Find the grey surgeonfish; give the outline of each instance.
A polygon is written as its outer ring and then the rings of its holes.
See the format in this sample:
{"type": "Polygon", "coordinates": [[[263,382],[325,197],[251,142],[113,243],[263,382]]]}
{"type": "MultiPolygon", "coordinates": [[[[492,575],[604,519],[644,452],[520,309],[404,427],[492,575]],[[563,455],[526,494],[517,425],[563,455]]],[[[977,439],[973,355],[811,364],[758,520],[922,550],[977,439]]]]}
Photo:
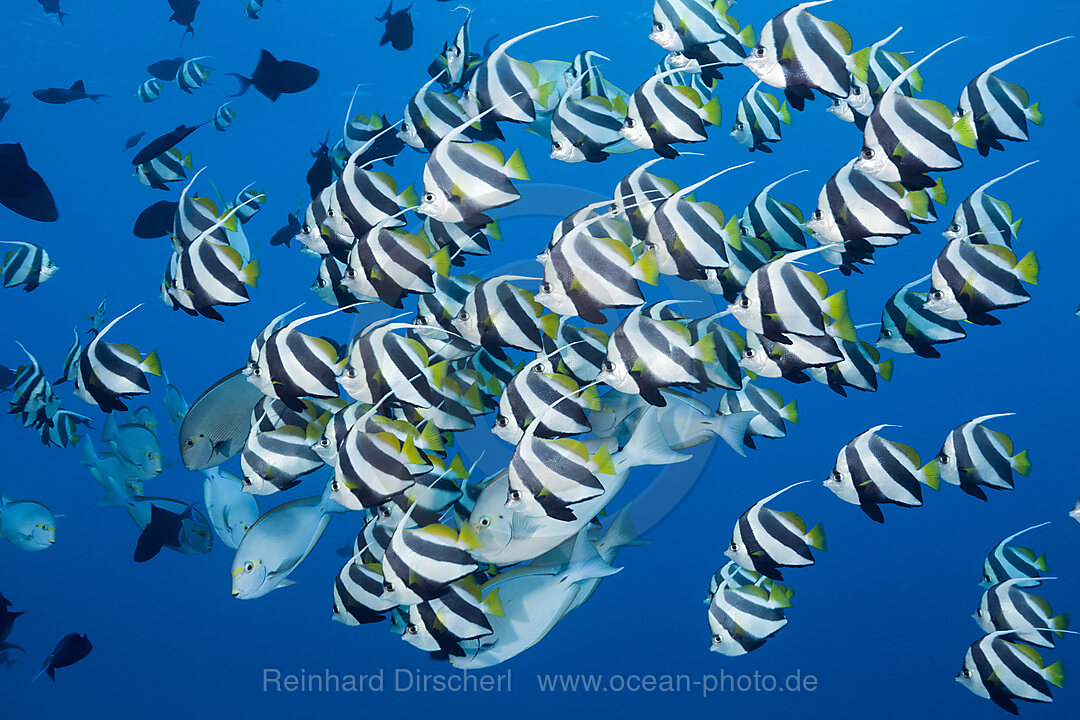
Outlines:
{"type": "Polygon", "coordinates": [[[1015,700],[1046,703],[1052,702],[1051,685],[1063,688],[1065,676],[1064,664],[1061,660],[1049,665],[1045,664],[1038,652],[1030,646],[1005,640],[1002,636],[1009,633],[1000,631],[988,634],[971,645],[966,653],[963,665],[955,679],[978,696],[989,699],[1006,711],[1016,715],[1018,710],[1015,700]]]}
{"type": "Polygon", "coordinates": [[[884,517],[879,505],[893,504],[905,507],[922,506],[922,483],[937,490],[939,483],[937,465],[932,461],[923,465],[916,452],[908,446],[879,437],[878,432],[889,425],[879,425],[856,436],[839,452],[831,474],[824,482],[825,486],[845,502],[856,504],[873,520],[883,523],[884,517]]]}
{"type": "Polygon", "coordinates": [[[790,511],[776,511],[764,506],[783,492],[809,481],[803,481],[784,488],[756,503],[739,517],[725,555],[745,568],[752,569],[773,580],[784,580],[779,568],[786,567],[804,567],[814,564],[812,548],[824,552],[826,544],[824,530],[820,524],[808,530],[802,518],[790,511]]]}
{"type": "Polygon", "coordinates": [[[33,675],[32,682],[46,674],[51,680],[55,681],[55,669],[71,666],[88,656],[93,646],[85,634],[72,633],[60,638],[53,650],[45,659],[40,669],[33,675]]]}
{"type": "Polygon", "coordinates": [[[708,611],[708,619],[712,637],[710,650],[729,656],[739,656],[757,649],[786,625],[785,610],[791,606],[791,598],[795,591],[760,577],[756,583],[736,585],[726,578],[713,594],[708,611]]]}
{"type": "Polygon", "coordinates": [[[150,480],[158,476],[164,468],[163,454],[150,418],[143,422],[130,418],[128,422],[119,423],[111,413],[106,419],[102,428],[101,440],[109,446],[115,455],[124,461],[132,471],[135,479],[142,481],[150,480]]]}
{"type": "Polygon", "coordinates": [[[329,498],[329,481],[322,495],[292,501],[265,512],[243,537],[236,551],[232,565],[232,596],[239,599],[251,599],[261,597],[277,588],[294,584],[288,577],[305,559],[323,534],[333,514],[344,512],[344,508],[329,498]]]}
{"type": "Polygon", "coordinates": [[[978,325],[998,325],[1001,321],[990,312],[1016,307],[1030,301],[1030,295],[1022,283],[1037,285],[1040,267],[1034,249],[1018,261],[1013,251],[1002,245],[975,245],[963,238],[949,242],[937,257],[932,268],[931,289],[923,307],[948,320],[967,320],[978,325]]]}
{"type": "Polygon", "coordinates": [[[864,131],[863,147],[853,167],[886,182],[900,182],[906,189],[917,190],[932,187],[935,182],[927,173],[954,170],[963,166],[956,143],[969,147],[975,146],[974,122],[971,114],[955,121],[950,110],[939,102],[923,98],[911,98],[896,92],[898,88],[911,77],[917,67],[941,50],[952,44],[954,40],[926,55],[895,78],[886,90],[867,121],[864,131]]]}
{"type": "Polygon", "coordinates": [[[944,318],[926,308],[927,292],[917,292],[912,288],[929,280],[931,276],[926,276],[902,287],[888,299],[883,310],[877,346],[899,353],[915,353],[922,357],[937,358],[941,355],[934,345],[958,341],[966,337],[966,332],[960,322],[944,318]]]}
{"type": "Polygon", "coordinates": [[[75,381],[75,394],[90,404],[98,406],[105,412],[128,409],[122,399],[151,392],[146,374],[160,376],[162,371],[156,350],[143,357],[132,345],[104,342],[103,338],[115,324],[139,307],[137,306],[107,324],[87,345],[80,356],[78,377],[75,381]]]}
{"type": "Polygon", "coordinates": [[[626,117],[620,131],[622,137],[640,148],[653,150],[663,158],[675,158],[680,154],[672,145],[676,143],[699,143],[707,140],[707,125],[719,126],[721,119],[721,107],[719,97],[704,100],[694,89],[684,86],[674,86],[663,83],[662,79],[680,71],[672,70],[652,76],[634,91],[629,100],[626,117]]]}
{"type": "Polygon", "coordinates": [[[0,494],[0,535],[20,549],[33,552],[50,548],[56,542],[56,519],[51,510],[39,503],[32,501],[18,501],[7,498],[0,494]]]}
{"type": "Polygon", "coordinates": [[[941,478],[950,484],[958,485],[965,493],[986,501],[984,489],[1013,490],[1013,471],[1026,476],[1032,471],[1027,449],[1014,455],[1013,441],[1006,434],[986,428],[985,423],[995,418],[1011,416],[1012,412],[982,416],[962,424],[950,432],[938,454],[936,461],[941,478]]]}
{"type": "Polygon", "coordinates": [[[1039,596],[1021,589],[1036,586],[1043,581],[1057,579],[1050,576],[1036,579],[1022,578],[1009,579],[986,590],[976,611],[972,616],[983,632],[1009,631],[1001,638],[1009,641],[1022,642],[1041,647],[1055,647],[1055,637],[1062,637],[1069,624],[1069,614],[1054,616],[1050,604],[1039,596]]]}
{"type": "Polygon", "coordinates": [[[261,391],[249,382],[240,369],[227,375],[212,385],[192,403],[182,422],[179,433],[180,454],[185,467],[191,471],[203,470],[217,466],[241,451],[250,430],[252,409],[258,400],[264,397],[261,391]]]}
{"type": "Polygon", "coordinates": [[[791,125],[791,115],[786,103],[782,103],[774,96],[760,89],[762,81],[758,80],[739,101],[736,113],[736,118],[730,134],[739,144],[752,152],[756,150],[766,153],[772,153],[769,143],[779,142],[781,138],[781,123],[791,125]]]}
{"type": "Polygon", "coordinates": [[[0,269],[0,277],[4,288],[16,287],[21,285],[26,292],[30,292],[52,277],[60,269],[52,261],[45,249],[35,244],[13,241],[0,241],[0,244],[17,246],[17,248],[9,251],[4,255],[0,269]]]}
{"type": "Polygon", "coordinates": [[[1038,162],[1032,161],[1015,169],[980,186],[961,202],[954,214],[951,222],[943,233],[947,240],[965,238],[974,244],[997,244],[1011,247],[1023,218],[1014,219],[1011,207],[1006,203],[986,194],[986,190],[998,182],[1038,162]]]}
{"type": "Polygon", "coordinates": [[[976,138],[976,147],[982,156],[987,156],[991,149],[1003,150],[1002,141],[1024,142],[1028,140],[1028,121],[1040,126],[1044,119],[1038,102],[1030,105],[1027,91],[1022,86],[999,79],[995,74],[1013,62],[1033,52],[1073,37],[1069,36],[1042,44],[997,63],[981,73],[967,84],[961,94],[955,114],[956,119],[972,116],[976,138]]]}
{"type": "Polygon", "coordinates": [[[219,539],[229,547],[235,549],[243,538],[248,529],[254,525],[260,515],[256,498],[251,494],[243,492],[243,483],[241,479],[218,468],[208,468],[203,471],[203,500],[210,523],[219,539]]]}
{"type": "Polygon", "coordinates": [[[1037,578],[1043,572],[1049,571],[1045,554],[1040,555],[1028,548],[1008,545],[1010,542],[1020,535],[1050,523],[1046,522],[1025,529],[1011,535],[1000,542],[992,549],[984,562],[980,586],[986,588],[1012,578],[1037,578]]]}
{"type": "Polygon", "coordinates": [[[751,50],[744,63],[756,76],[770,86],[783,89],[791,106],[796,110],[803,110],[805,100],[813,99],[815,90],[834,97],[847,97],[849,93],[849,78],[853,66],[851,37],[846,30],[834,22],[821,20],[807,12],[808,8],[825,4],[831,0],[818,0],[814,2],[805,2],[781,12],[764,26],[756,44],[751,50]]]}

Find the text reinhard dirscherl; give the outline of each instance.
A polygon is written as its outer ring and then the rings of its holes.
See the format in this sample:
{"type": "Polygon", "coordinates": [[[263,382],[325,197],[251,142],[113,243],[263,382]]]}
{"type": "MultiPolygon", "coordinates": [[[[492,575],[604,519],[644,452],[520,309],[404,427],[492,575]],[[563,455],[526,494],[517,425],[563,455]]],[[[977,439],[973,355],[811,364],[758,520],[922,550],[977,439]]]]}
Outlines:
{"type": "MultiPolygon", "coordinates": [[[[545,693],[592,693],[596,692],[631,693],[699,693],[704,697],[715,693],[752,692],[814,692],[818,686],[818,679],[815,675],[797,670],[781,676],[759,672],[736,674],[722,670],[718,673],[706,673],[701,675],[649,673],[611,673],[607,674],[565,673],[536,674],[536,685],[528,689],[545,693]]],[[[513,691],[511,668],[498,673],[472,673],[468,671],[433,673],[411,668],[380,669],[367,674],[335,673],[328,669],[318,672],[305,669],[287,673],[278,668],[263,668],[262,686],[263,692],[286,693],[375,693],[392,692],[475,693],[500,693],[513,691]]]]}

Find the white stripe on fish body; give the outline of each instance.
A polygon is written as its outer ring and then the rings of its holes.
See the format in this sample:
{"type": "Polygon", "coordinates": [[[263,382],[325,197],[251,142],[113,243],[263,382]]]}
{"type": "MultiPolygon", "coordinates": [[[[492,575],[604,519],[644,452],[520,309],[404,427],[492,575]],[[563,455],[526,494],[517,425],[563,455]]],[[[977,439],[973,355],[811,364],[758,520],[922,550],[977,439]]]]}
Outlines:
{"type": "Polygon", "coordinates": [[[151,78],[142,83],[137,90],[135,94],[138,100],[145,103],[151,102],[159,98],[164,88],[164,82],[156,78],[151,78]]]}
{"type": "Polygon", "coordinates": [[[255,280],[247,277],[248,273],[240,254],[230,247],[214,242],[201,235],[181,253],[178,277],[179,288],[192,293],[194,302],[198,305],[201,298],[203,305],[240,305],[250,300],[244,283],[255,280]]]}
{"type": "Polygon", "coordinates": [[[521,440],[526,426],[537,421],[542,425],[534,432],[538,437],[546,439],[580,434],[589,431],[590,426],[584,412],[589,402],[580,396],[563,397],[568,389],[575,388],[570,376],[552,372],[547,358],[540,358],[522,368],[507,385],[500,398],[493,433],[505,441],[516,444],[521,440]]]}
{"type": "Polygon", "coordinates": [[[241,466],[244,484],[244,491],[253,494],[264,495],[287,489],[297,484],[299,477],[319,469],[324,464],[322,459],[310,448],[303,429],[295,426],[284,426],[270,431],[259,431],[254,427],[249,435],[241,455],[241,466]]]}
{"type": "Polygon", "coordinates": [[[359,237],[376,226],[393,227],[404,225],[406,221],[401,217],[396,217],[401,207],[409,204],[404,197],[409,190],[399,194],[394,177],[382,172],[365,170],[355,164],[355,153],[342,175],[335,183],[331,208],[343,215],[351,236],[359,237]]]}
{"type": "Polygon", "coordinates": [[[734,528],[731,544],[724,554],[744,567],[751,568],[773,579],[781,579],[777,567],[802,567],[814,564],[814,560],[808,540],[819,542],[824,546],[824,535],[819,527],[807,532],[802,519],[793,513],[774,511],[764,505],[787,490],[809,481],[804,481],[789,486],[757,502],[741,515],[734,528]]]}
{"type": "Polygon", "coordinates": [[[444,222],[471,222],[476,216],[489,210],[511,204],[521,196],[510,180],[504,165],[497,160],[503,156],[495,147],[485,143],[456,143],[448,140],[453,136],[447,136],[432,152],[425,166],[423,175],[424,195],[418,212],[444,222]],[[460,191],[460,196],[453,194],[460,191]]]}
{"type": "Polygon", "coordinates": [[[608,361],[613,361],[629,370],[639,360],[646,366],[648,374],[664,380],[667,384],[696,383],[700,382],[698,370],[701,363],[690,354],[690,347],[682,335],[664,323],[641,315],[641,308],[636,308],[613,332],[609,341],[608,361]],[[624,342],[631,354],[624,353],[620,347],[624,342]],[[660,341],[664,345],[658,345],[653,341],[660,341]]]}
{"type": "MultiPolygon", "coordinates": [[[[806,8],[824,4],[829,0],[819,0],[815,2],[804,2],[779,14],[764,25],[758,39],[757,44],[748,55],[744,63],[756,76],[768,85],[777,88],[785,89],[792,85],[793,75],[789,74],[789,70],[781,61],[781,50],[778,46],[786,44],[793,30],[799,42],[793,41],[793,49],[798,48],[803,56],[815,55],[816,51],[808,47],[800,25],[804,15],[812,26],[815,22],[819,31],[823,30],[821,21],[805,12],[806,8]]],[[[830,84],[838,87],[839,91],[830,93],[842,97],[847,96],[847,89],[839,86],[827,63],[825,67],[830,84]]],[[[832,41],[826,43],[831,53],[836,51],[832,44],[839,42],[827,31],[823,34],[832,41]]],[[[800,52],[794,52],[794,59],[797,63],[810,62],[809,57],[800,57],[800,52]]],[[[805,80],[814,81],[807,76],[805,80]]],[[[819,89],[828,90],[828,86],[819,89]]],[[[847,65],[846,57],[843,63],[847,65]]],[[[835,56],[832,61],[837,62],[835,56]]]]}
{"type": "Polygon", "coordinates": [[[948,319],[959,320],[968,319],[981,324],[996,324],[987,312],[1014,307],[1030,301],[1030,294],[1022,286],[1015,256],[1008,248],[992,245],[974,245],[962,239],[949,242],[939,255],[933,266],[931,282],[932,289],[925,307],[948,319]]]}
{"type": "Polygon", "coordinates": [[[601,330],[593,327],[580,328],[562,322],[553,341],[561,348],[558,355],[565,370],[580,383],[588,383],[596,379],[607,353],[608,335],[601,330]]]}
{"type": "Polygon", "coordinates": [[[524,516],[541,518],[546,516],[561,520],[570,521],[576,517],[571,506],[600,496],[606,491],[602,481],[594,472],[596,463],[589,455],[586,447],[577,441],[565,439],[544,439],[535,437],[535,420],[518,443],[508,469],[508,485],[506,509],[524,516]]]}
{"type": "Polygon", "coordinates": [[[862,341],[854,342],[841,339],[836,343],[844,359],[824,369],[812,369],[808,371],[812,378],[829,385],[832,389],[843,394],[842,390],[845,386],[868,392],[876,392],[878,385],[877,375],[888,376],[891,372],[891,366],[881,362],[879,353],[874,346],[862,341]]]}
{"type": "Polygon", "coordinates": [[[303,244],[306,248],[319,255],[331,254],[326,238],[322,233],[322,225],[328,217],[329,207],[334,194],[334,184],[319,192],[316,198],[311,201],[305,211],[305,219],[300,231],[294,238],[303,244]]]}
{"type": "Polygon", "coordinates": [[[707,139],[702,99],[692,90],[696,100],[668,85],[659,82],[660,76],[654,76],[641,85],[630,98],[626,120],[620,132],[624,138],[644,149],[653,149],[657,143],[684,142],[688,143],[703,142],[707,139]]]}
{"type": "MultiPolygon", "coordinates": [[[[708,613],[708,620],[713,636],[710,650],[729,656],[738,656],[756,649],[788,623],[782,607],[790,603],[770,599],[770,591],[761,586],[753,584],[734,586],[726,579],[712,596],[708,613]]],[[[783,586],[779,586],[779,590],[783,593],[783,586]]]]}
{"type": "Polygon", "coordinates": [[[886,426],[877,426],[858,435],[839,452],[832,472],[824,485],[842,499],[852,504],[876,505],[886,503],[910,507],[922,506],[922,496],[919,481],[921,477],[918,465],[893,443],[878,436],[877,431],[886,426]]]}
{"type": "Polygon", "coordinates": [[[676,51],[717,41],[725,36],[724,24],[718,11],[707,0],[655,0],[653,8],[653,26],[648,38],[665,50],[676,51]]]}
{"type": "Polygon", "coordinates": [[[642,273],[636,266],[630,249],[618,240],[610,238],[595,238],[575,233],[565,236],[550,251],[544,263],[544,281],[535,297],[536,301],[561,315],[581,315],[590,322],[600,320],[596,313],[605,308],[632,307],[644,303],[644,297],[636,282],[642,278],[642,273]]]}
{"type": "Polygon", "coordinates": [[[365,250],[370,253],[373,266],[368,271],[376,271],[403,291],[424,294],[434,292],[433,277],[436,273],[436,262],[433,257],[437,250],[426,236],[410,234],[402,230],[383,227],[378,227],[357,241],[357,245],[361,253],[365,250]]]}

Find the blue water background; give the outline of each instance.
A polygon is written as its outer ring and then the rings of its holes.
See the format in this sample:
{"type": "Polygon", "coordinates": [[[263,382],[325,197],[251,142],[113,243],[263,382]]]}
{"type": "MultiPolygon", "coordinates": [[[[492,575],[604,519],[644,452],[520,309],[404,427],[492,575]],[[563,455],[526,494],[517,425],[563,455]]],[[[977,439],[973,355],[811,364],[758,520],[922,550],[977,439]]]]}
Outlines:
{"type": "MultiPolygon", "coordinates": [[[[511,661],[513,684],[509,693],[284,694],[262,691],[263,669],[363,674],[400,668],[453,674],[380,626],[349,628],[330,622],[331,582],[343,561],[333,550],[350,541],[362,523],[357,515],[338,517],[294,578],[298,585],[246,603],[229,597],[230,548],[195,557],[166,552],[143,566],[130,559],[138,531],[122,511],[97,508],[100,490],[72,451],[45,447],[11,418],[0,421],[1,490],[11,498],[40,500],[60,515],[56,547],[33,555],[0,544],[0,590],[25,612],[11,639],[30,650],[24,664],[0,676],[0,718],[412,717],[481,712],[490,717],[549,717],[552,710],[637,717],[664,711],[810,717],[1001,717],[1005,714],[953,682],[967,646],[982,634],[970,617],[983,591],[977,585],[986,551],[1015,530],[1051,519],[1022,543],[1047,554],[1057,580],[1042,587],[1056,612],[1080,611],[1080,525],[1066,517],[1080,489],[1076,464],[1078,263],[1075,232],[1079,41],[1070,41],[1021,60],[1002,74],[1041,100],[1047,121],[1030,142],[984,158],[966,150],[967,167],[944,176],[952,200],[940,223],[877,254],[879,264],[850,279],[826,275],[833,287],[849,287],[856,323],[876,322],[885,299],[904,283],[928,273],[952,209],[972,188],[1033,159],[1042,162],[994,189],[1024,220],[1017,249],[1037,249],[1043,272],[1030,304],[1001,313],[1001,327],[973,327],[937,361],[899,355],[894,379],[875,394],[835,395],[822,385],[771,384],[787,398],[798,397],[803,423],[744,459],[710,444],[707,467],[686,501],[647,533],[651,545],[624,550],[617,563],[625,567],[537,646],[511,661]],[[985,504],[948,485],[918,509],[886,508],[887,524],[879,526],[820,486],[843,443],[874,424],[897,424],[887,435],[930,458],[951,428],[977,415],[1009,411],[1018,416],[994,424],[1031,452],[1034,474],[985,504]],[[761,650],[739,659],[710,654],[704,594],[739,514],[758,499],[803,478],[813,480],[773,503],[827,527],[829,549],[814,567],[787,574],[796,592],[788,626],[761,650]],[[721,673],[814,674],[819,687],[805,693],[538,693],[535,675],[549,673],[721,673]],[[86,632],[96,646],[87,661],[31,686],[28,676],[60,635],[86,632]]],[[[270,318],[304,300],[310,313],[327,309],[309,292],[316,261],[266,241],[305,196],[309,152],[327,133],[336,139],[355,83],[362,83],[355,111],[379,110],[394,119],[427,76],[426,65],[464,19],[451,3],[415,0],[415,46],[405,53],[379,46],[381,2],[333,0],[268,2],[257,23],[244,18],[239,2],[206,0],[197,13],[195,38],[181,39],[165,2],[63,0],[70,17],[63,27],[30,0],[6,0],[0,13],[0,97],[14,91],[14,107],[0,125],[0,142],[20,142],[57,197],[61,221],[43,226],[0,209],[0,239],[25,239],[45,245],[62,271],[33,294],[0,290],[0,363],[18,365],[18,338],[57,376],[74,325],[107,294],[110,317],[144,303],[110,338],[159,351],[171,379],[190,399],[244,361],[251,339],[270,318]],[[229,197],[251,182],[268,193],[265,208],[246,228],[264,270],[250,305],[224,309],[225,324],[171,312],[157,297],[169,251],[167,240],[136,240],[130,227],[142,207],[179,194],[153,191],[135,182],[122,142],[139,129],[153,137],[177,125],[205,120],[236,86],[223,72],[250,72],[261,49],[314,65],[323,73],[312,90],[271,103],[254,92],[233,101],[238,120],[225,134],[203,129],[181,146],[216,184],[229,197]],[[148,63],[176,56],[212,55],[212,85],[187,96],[172,85],[151,105],[134,100],[148,63]],[[54,107],[33,100],[30,90],[80,80],[110,99],[54,107]]],[[[847,27],[860,48],[905,26],[889,47],[919,56],[960,34],[968,37],[925,67],[925,95],[953,106],[965,82],[993,62],[1080,28],[1074,2],[838,0],[816,12],[847,27]]],[[[820,99],[796,116],[772,155],[749,154],[727,137],[737,101],[754,80],[747,70],[732,68],[721,86],[725,121],[697,156],[663,162],[657,170],[684,185],[749,158],[755,165],[715,181],[699,195],[738,212],[762,186],[795,170],[809,169],[775,191],[809,213],[825,180],[860,149],[859,131],[827,115],[820,99]]],[[[605,76],[630,92],[664,55],[649,39],[649,0],[474,2],[473,43],[588,13],[600,18],[540,35],[514,49],[515,57],[564,59],[590,47],[610,57],[605,76]]],[[[511,126],[505,148],[522,147],[533,179],[608,194],[620,176],[651,156],[643,151],[595,165],[551,162],[545,141],[511,126]]],[[[469,272],[492,272],[535,255],[549,236],[553,217],[508,221],[490,259],[470,260],[469,272]]],[[[201,497],[202,475],[184,471],[160,406],[162,382],[150,397],[172,465],[146,492],[193,501],[201,497]]],[[[1026,717],[1074,718],[1080,715],[1080,681],[1073,677],[1050,706],[1021,705],[1026,717]]],[[[731,14],[758,29],[787,3],[743,0],[731,14]]],[[[419,180],[424,156],[406,148],[392,172],[402,186],[419,180]]],[[[1043,654],[1080,670],[1080,641],[1071,637],[1043,654]]],[[[260,499],[263,508],[319,491],[323,471],[286,495],[260,499]]],[[[350,319],[322,320],[318,330],[348,340],[350,319]]],[[[71,395],[69,385],[59,388],[66,407],[104,419],[71,395]]],[[[652,474],[644,468],[623,493],[629,498],[652,474]]]]}

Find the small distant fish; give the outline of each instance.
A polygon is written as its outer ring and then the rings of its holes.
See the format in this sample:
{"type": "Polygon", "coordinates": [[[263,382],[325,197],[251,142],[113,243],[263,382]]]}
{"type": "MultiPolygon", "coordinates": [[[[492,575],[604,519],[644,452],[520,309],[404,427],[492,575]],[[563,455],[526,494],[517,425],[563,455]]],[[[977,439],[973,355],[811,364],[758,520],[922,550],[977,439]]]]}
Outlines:
{"type": "Polygon", "coordinates": [[[296,213],[288,213],[286,224],[276,231],[270,239],[270,246],[283,245],[290,246],[291,241],[301,229],[296,213]]]}
{"type": "Polygon", "coordinates": [[[132,165],[139,165],[157,158],[178,144],[187,137],[207,123],[201,123],[194,126],[179,125],[174,129],[156,138],[142,147],[136,154],[132,160],[132,165]]]}
{"type": "Polygon", "coordinates": [[[990,312],[1019,306],[1030,300],[1030,295],[1021,283],[1037,284],[1040,267],[1034,250],[1019,261],[1010,249],[1002,245],[975,245],[963,239],[949,241],[934,262],[930,290],[925,308],[949,320],[966,320],[979,325],[998,325],[1001,321],[990,312]]]}
{"type": "Polygon", "coordinates": [[[410,12],[412,4],[401,10],[393,11],[393,4],[392,0],[383,15],[375,18],[377,21],[385,23],[383,35],[379,42],[380,46],[390,43],[394,49],[401,51],[407,50],[412,46],[414,26],[410,12]]]}
{"type": "Polygon", "coordinates": [[[1053,702],[1050,686],[1064,687],[1064,663],[1060,660],[1050,665],[1046,665],[1037,651],[1029,646],[1010,642],[1002,638],[1003,632],[994,632],[973,643],[967,651],[961,671],[956,675],[955,679],[978,696],[989,699],[1001,708],[1015,715],[1019,713],[1015,700],[1046,703],[1053,702]]]}
{"type": "Polygon", "coordinates": [[[215,130],[223,132],[233,123],[236,117],[236,111],[229,105],[231,104],[227,102],[218,107],[213,116],[211,123],[215,130]]]}
{"type": "Polygon", "coordinates": [[[1028,140],[1028,121],[1040,126],[1044,119],[1037,102],[1029,106],[1030,99],[1024,87],[1001,80],[994,74],[1013,62],[1029,54],[1072,37],[1068,36],[1039,45],[996,64],[981,73],[966,85],[961,95],[954,115],[958,120],[970,115],[973,119],[977,150],[983,156],[987,156],[991,149],[1004,150],[1001,141],[1024,142],[1028,140]]]}
{"type": "Polygon", "coordinates": [[[82,350],[82,346],[76,326],[73,330],[73,341],[65,355],[64,362],[60,378],[53,382],[57,385],[67,382],[74,382],[78,375],[78,363],[82,350]]]}
{"type": "Polygon", "coordinates": [[[0,144],[0,203],[17,214],[41,222],[52,222],[58,219],[58,212],[52,195],[44,180],[30,166],[21,143],[14,144],[0,144]]]}
{"type": "Polygon", "coordinates": [[[0,120],[1,122],[8,112],[11,109],[12,105],[9,101],[13,95],[10,95],[4,98],[0,98],[0,120]]]}
{"type": "Polygon", "coordinates": [[[247,77],[234,73],[226,73],[236,78],[240,84],[240,89],[234,96],[243,95],[251,86],[272,101],[276,101],[282,94],[298,93],[308,89],[318,80],[319,72],[316,68],[294,61],[279,61],[270,53],[264,49],[261,53],[259,61],[251,76],[247,77]]]}
{"type": "Polygon", "coordinates": [[[194,34],[193,24],[197,10],[201,3],[201,0],[168,0],[169,5],[173,12],[169,19],[170,22],[175,22],[186,29],[181,38],[182,40],[189,32],[194,38],[194,34]]]}
{"type": "Polygon", "coordinates": [[[0,267],[0,276],[3,282],[3,287],[8,288],[23,285],[26,292],[30,292],[49,279],[58,271],[59,267],[54,264],[48,254],[42,247],[29,243],[14,241],[0,241],[1,245],[16,245],[18,249],[8,251],[3,257],[0,267]]]}
{"type": "Polygon", "coordinates": [[[184,58],[178,57],[179,58],[167,59],[159,61],[147,66],[147,70],[153,77],[166,82],[173,82],[179,69],[184,62],[184,58]]]}
{"type": "Polygon", "coordinates": [[[138,100],[145,103],[151,102],[159,98],[164,88],[164,82],[156,78],[151,78],[142,83],[136,91],[135,95],[138,100]]]}
{"type": "Polygon", "coordinates": [[[62,11],[60,7],[60,0],[36,0],[43,9],[46,15],[56,15],[59,22],[63,26],[65,17],[71,17],[68,13],[62,11]]]}
{"type": "Polygon", "coordinates": [[[940,450],[936,460],[941,478],[950,484],[957,485],[966,493],[983,500],[987,499],[983,488],[1002,490],[1013,489],[1013,470],[1025,477],[1032,471],[1027,449],[1014,455],[1013,442],[1006,434],[987,429],[983,423],[994,418],[1011,416],[1012,412],[982,416],[965,423],[952,430],[940,450]]]}
{"type": "Polygon", "coordinates": [[[178,148],[172,148],[146,162],[137,165],[134,175],[141,183],[155,189],[168,190],[168,184],[181,181],[187,178],[187,171],[193,169],[193,163],[190,152],[186,156],[178,148]]]}
{"type": "Polygon", "coordinates": [[[917,507],[922,505],[921,483],[937,490],[939,485],[938,468],[933,461],[923,465],[917,453],[910,447],[880,437],[877,433],[888,425],[879,425],[856,436],[839,453],[830,476],[824,481],[824,485],[841,499],[852,504],[856,504],[873,520],[884,524],[884,517],[879,505],[891,504],[907,507],[917,507]]]}
{"type": "Polygon", "coordinates": [[[162,548],[168,547],[175,550],[183,548],[185,524],[194,520],[194,506],[188,506],[180,513],[174,512],[156,504],[150,504],[150,521],[143,529],[139,537],[133,555],[134,561],[140,563],[149,561],[159,553],[162,548]]]}
{"type": "Polygon", "coordinates": [[[960,322],[943,318],[925,307],[929,295],[912,290],[915,286],[927,281],[932,276],[925,276],[902,287],[887,301],[883,311],[877,346],[899,353],[916,353],[922,357],[937,358],[942,354],[932,346],[939,344],[953,342],[966,338],[966,332],[960,322]]]}
{"type": "Polygon", "coordinates": [[[175,80],[176,85],[183,91],[190,94],[192,90],[201,87],[207,83],[211,68],[198,61],[206,59],[206,56],[187,60],[185,60],[176,73],[175,80]]]}
{"type": "Polygon", "coordinates": [[[836,23],[821,20],[807,12],[808,8],[824,4],[830,0],[817,0],[813,2],[804,2],[779,14],[766,24],[744,63],[754,74],[768,85],[784,90],[791,108],[802,111],[806,100],[814,99],[814,90],[835,97],[847,97],[849,93],[852,41],[847,31],[836,23]]]}
{"type": "Polygon", "coordinates": [[[104,342],[103,338],[115,324],[139,307],[137,306],[106,325],[84,349],[79,361],[79,376],[75,382],[75,394],[90,404],[98,406],[106,413],[116,410],[126,410],[127,406],[121,401],[126,398],[151,392],[145,373],[160,376],[161,367],[155,350],[144,357],[130,345],[104,342]]]}
{"type": "Polygon", "coordinates": [[[246,17],[255,20],[259,19],[259,13],[263,8],[264,4],[264,0],[248,0],[242,3],[246,17]]]}
{"type": "Polygon", "coordinates": [[[54,649],[45,659],[41,667],[33,676],[32,681],[36,681],[40,677],[47,674],[50,679],[55,681],[55,672],[57,668],[67,667],[74,664],[88,656],[92,649],[92,644],[86,636],[75,633],[63,636],[57,643],[54,649]]]}
{"type": "Polygon", "coordinates": [[[1038,578],[1042,572],[1050,572],[1045,555],[1038,555],[1028,548],[1007,545],[1020,535],[1049,524],[1045,522],[1024,529],[1007,537],[995,546],[984,561],[982,578],[978,584],[984,589],[1013,578],[1038,578]]]}
{"type": "Polygon", "coordinates": [[[791,125],[791,115],[786,103],[781,104],[774,96],[759,89],[762,81],[758,80],[739,102],[736,113],[736,119],[730,134],[739,144],[752,152],[756,150],[767,153],[772,152],[767,144],[781,141],[781,123],[791,125]]]}
{"type": "Polygon", "coordinates": [[[90,99],[96,103],[101,98],[110,96],[102,94],[87,94],[82,80],[77,80],[68,88],[50,88],[34,90],[32,93],[34,97],[43,102],[50,104],[65,104],[85,99],[90,99]]]}
{"type": "Polygon", "coordinates": [[[651,77],[635,90],[628,103],[627,113],[620,132],[623,138],[644,149],[653,149],[660,157],[673,158],[680,154],[671,145],[675,143],[698,143],[707,140],[706,125],[719,125],[721,121],[721,109],[719,97],[714,97],[706,101],[693,89],[683,86],[671,86],[660,81],[678,71],[668,71],[651,77]]]}
{"type": "Polygon", "coordinates": [[[803,520],[795,513],[788,511],[774,511],[764,505],[791,488],[809,481],[803,481],[789,486],[759,501],[741,515],[737,522],[728,548],[724,554],[746,569],[752,569],[773,580],[784,580],[779,570],[783,567],[803,567],[815,564],[811,548],[823,551],[827,548],[823,527],[818,525],[808,531],[803,520]]]}
{"type": "Polygon", "coordinates": [[[145,131],[141,131],[127,138],[124,147],[124,151],[134,148],[141,140],[145,134],[145,131]]]}

